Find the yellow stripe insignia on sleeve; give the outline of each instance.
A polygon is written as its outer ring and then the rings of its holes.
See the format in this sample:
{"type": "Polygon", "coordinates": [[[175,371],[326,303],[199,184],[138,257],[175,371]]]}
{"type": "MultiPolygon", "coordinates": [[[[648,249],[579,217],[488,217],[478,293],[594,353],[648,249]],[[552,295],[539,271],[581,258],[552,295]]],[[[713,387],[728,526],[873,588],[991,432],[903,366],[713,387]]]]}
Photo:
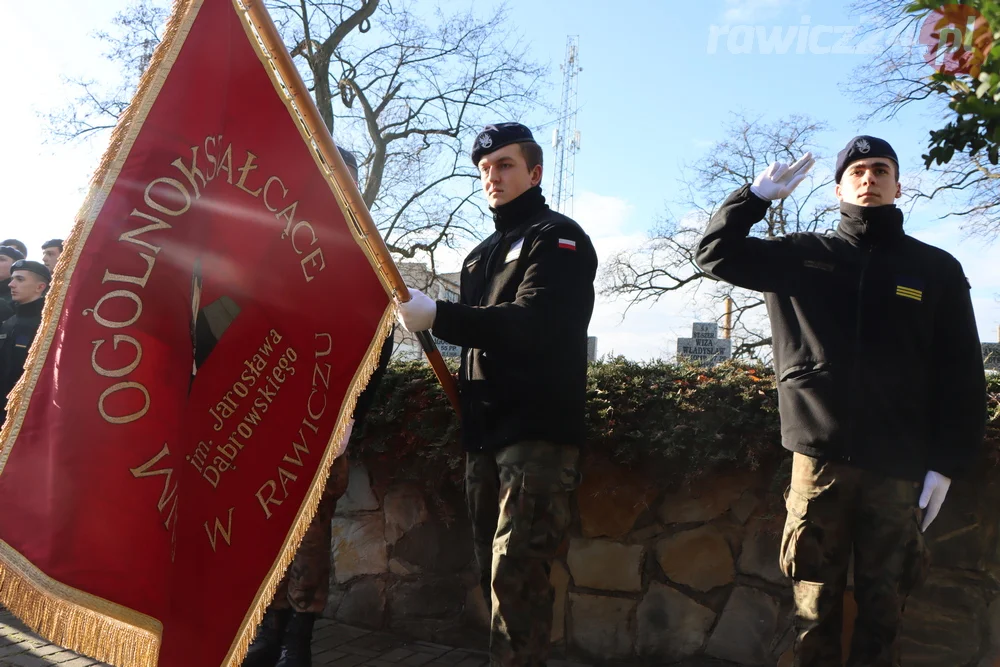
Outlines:
{"type": "Polygon", "coordinates": [[[918,301],[922,301],[922,291],[914,288],[906,287],[901,285],[897,285],[896,290],[896,295],[918,301]]]}

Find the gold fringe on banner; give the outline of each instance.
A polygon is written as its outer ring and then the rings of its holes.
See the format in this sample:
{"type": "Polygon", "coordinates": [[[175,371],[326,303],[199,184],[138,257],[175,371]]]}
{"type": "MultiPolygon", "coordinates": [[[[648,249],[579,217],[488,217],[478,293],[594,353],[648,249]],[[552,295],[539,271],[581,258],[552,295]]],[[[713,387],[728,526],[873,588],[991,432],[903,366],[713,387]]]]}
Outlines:
{"type": "Polygon", "coordinates": [[[37,633],[51,641],[85,654],[95,659],[123,667],[156,667],[162,626],[155,619],[129,611],[124,619],[120,614],[121,606],[64,585],[47,577],[7,544],[0,540],[0,587],[4,605],[37,633]]]}
{"type": "MultiPolygon", "coordinates": [[[[0,470],[2,474],[21,427],[28,404],[55,336],[66,296],[66,290],[86,241],[152,106],[178,55],[204,0],[175,0],[162,38],[140,80],[136,93],[114,128],[109,144],[91,181],[88,196],[79,210],[56,267],[43,310],[40,328],[27,357],[24,374],[9,395],[7,420],[0,431],[0,470]]],[[[162,633],[160,622],[144,614],[64,585],[48,577],[7,544],[0,542],[0,602],[39,635],[69,649],[119,667],[156,667],[162,633]]]]}

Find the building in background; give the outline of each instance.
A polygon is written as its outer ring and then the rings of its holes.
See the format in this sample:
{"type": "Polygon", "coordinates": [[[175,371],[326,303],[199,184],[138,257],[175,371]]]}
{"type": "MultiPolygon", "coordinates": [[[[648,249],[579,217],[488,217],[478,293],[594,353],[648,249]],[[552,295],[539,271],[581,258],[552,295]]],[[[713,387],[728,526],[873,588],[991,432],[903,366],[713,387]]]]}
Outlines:
{"type": "MultiPolygon", "coordinates": [[[[425,263],[416,262],[398,264],[399,270],[406,284],[422,291],[432,299],[453,302],[459,301],[460,295],[459,288],[460,272],[434,275],[425,263]]],[[[393,360],[423,360],[424,356],[421,346],[414,335],[407,332],[400,326],[396,326],[395,345],[393,352],[393,360]]],[[[434,339],[443,357],[458,359],[461,353],[461,348],[436,338],[434,339]]]]}

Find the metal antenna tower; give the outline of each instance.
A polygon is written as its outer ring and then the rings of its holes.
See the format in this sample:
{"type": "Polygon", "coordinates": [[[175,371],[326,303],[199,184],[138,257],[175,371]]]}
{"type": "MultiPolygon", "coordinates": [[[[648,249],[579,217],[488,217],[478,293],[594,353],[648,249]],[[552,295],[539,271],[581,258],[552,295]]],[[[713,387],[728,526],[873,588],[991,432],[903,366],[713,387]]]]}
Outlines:
{"type": "Polygon", "coordinates": [[[553,131],[552,145],[555,152],[555,167],[553,171],[552,200],[552,209],[568,215],[572,215],[575,171],[575,156],[580,147],[580,133],[576,126],[578,78],[578,74],[582,69],[579,65],[579,36],[569,36],[567,40],[566,59],[561,67],[564,76],[562,89],[559,126],[553,131]]]}

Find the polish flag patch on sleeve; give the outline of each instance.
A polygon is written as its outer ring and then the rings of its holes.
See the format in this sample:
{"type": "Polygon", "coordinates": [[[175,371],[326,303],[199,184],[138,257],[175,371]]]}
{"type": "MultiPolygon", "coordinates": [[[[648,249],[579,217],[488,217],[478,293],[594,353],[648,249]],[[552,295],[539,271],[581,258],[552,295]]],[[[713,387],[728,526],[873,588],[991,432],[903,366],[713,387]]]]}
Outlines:
{"type": "Polygon", "coordinates": [[[560,238],[558,241],[558,248],[562,249],[566,249],[576,251],[577,247],[576,241],[567,239],[560,238]]]}

